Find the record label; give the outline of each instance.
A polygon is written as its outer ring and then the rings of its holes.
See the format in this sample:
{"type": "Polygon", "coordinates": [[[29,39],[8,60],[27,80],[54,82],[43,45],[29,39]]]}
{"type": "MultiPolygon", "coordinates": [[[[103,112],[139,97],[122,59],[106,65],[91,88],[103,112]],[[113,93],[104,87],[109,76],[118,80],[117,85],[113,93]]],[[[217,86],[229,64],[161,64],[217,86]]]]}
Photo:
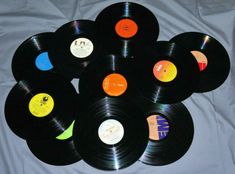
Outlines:
{"type": "Polygon", "coordinates": [[[162,61],[158,61],[154,66],[153,69],[153,73],[155,77],[155,78],[162,82],[169,82],[173,80],[174,80],[177,75],[177,69],[175,65],[171,62],[167,60],[160,60],[162,61]]]}
{"type": "Polygon", "coordinates": [[[101,123],[101,124],[98,129],[98,135],[101,141],[106,144],[111,145],[117,144],[117,143],[121,141],[124,135],[124,129],[121,123],[118,121],[114,119],[108,119],[101,123]]]}
{"type": "Polygon", "coordinates": [[[122,19],[118,21],[115,26],[115,30],[117,34],[121,37],[126,38],[130,38],[136,35],[136,34],[138,30],[138,25],[135,23],[136,22],[130,19],[122,19]]]}
{"type": "Polygon", "coordinates": [[[49,94],[45,93],[39,93],[35,95],[31,98],[31,99],[29,103],[29,110],[32,115],[36,117],[44,117],[51,113],[54,107],[54,101],[52,97],[49,94]]]}
{"type": "Polygon", "coordinates": [[[202,71],[207,67],[208,61],[207,57],[202,52],[198,51],[191,51],[191,52],[196,59],[198,63],[200,71],[202,71]]]}
{"type": "Polygon", "coordinates": [[[70,50],[73,56],[77,57],[78,58],[84,58],[88,57],[92,53],[94,49],[94,45],[93,45],[92,41],[86,38],[80,38],[76,39],[72,42],[70,46],[70,50]]]}
{"type": "Polygon", "coordinates": [[[152,115],[148,117],[147,120],[149,127],[149,139],[157,141],[160,140],[164,139],[168,134],[169,130],[169,124],[167,120],[163,116],[159,115],[152,115]]]}
{"type": "Polygon", "coordinates": [[[105,93],[111,96],[119,96],[121,95],[126,91],[127,87],[127,81],[123,75],[117,73],[114,73],[107,75],[104,79],[102,83],[102,86],[105,93]]]}
{"type": "Polygon", "coordinates": [[[72,136],[73,129],[75,121],[72,122],[72,123],[63,133],[56,137],[56,139],[61,140],[65,140],[71,138],[72,136]]]}
{"type": "Polygon", "coordinates": [[[48,52],[43,52],[41,53],[37,56],[35,60],[35,64],[38,69],[42,71],[47,71],[52,69],[53,67],[53,66],[50,61],[48,54],[48,52]]]}

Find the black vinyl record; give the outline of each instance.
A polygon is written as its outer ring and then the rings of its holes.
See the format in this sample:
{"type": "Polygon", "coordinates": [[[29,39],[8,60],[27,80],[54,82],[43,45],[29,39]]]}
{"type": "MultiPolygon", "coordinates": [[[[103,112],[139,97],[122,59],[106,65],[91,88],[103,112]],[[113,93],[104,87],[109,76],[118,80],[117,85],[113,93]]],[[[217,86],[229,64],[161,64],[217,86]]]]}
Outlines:
{"type": "Polygon", "coordinates": [[[136,85],[141,91],[144,97],[151,101],[155,103],[157,102],[165,104],[176,103],[181,101],[187,98],[193,93],[196,86],[198,82],[199,70],[197,63],[193,56],[188,52],[181,48],[179,45],[165,41],[158,41],[154,45],[150,45],[137,52],[133,66],[134,68],[132,76],[135,81],[136,85]]]}
{"type": "Polygon", "coordinates": [[[171,39],[171,41],[176,43],[187,49],[187,51],[191,52],[194,56],[198,62],[200,69],[199,79],[199,83],[196,89],[195,88],[195,92],[207,92],[215,89],[221,85],[226,79],[229,73],[230,69],[230,63],[229,56],[226,50],[221,43],[211,36],[208,35],[203,33],[195,32],[188,32],[177,35],[171,39]]]}
{"type": "MultiPolygon", "coordinates": [[[[67,137],[66,136],[68,135],[64,135],[65,138],[61,138],[59,137],[53,138],[46,140],[27,140],[27,144],[31,152],[40,160],[48,164],[61,166],[63,165],[67,165],[72,164],[80,160],[81,160],[81,158],[75,146],[73,139],[72,134],[67,137]]],[[[71,130],[69,131],[72,131],[72,127],[71,130]]],[[[71,123],[74,124],[74,123],[75,122],[71,123]]],[[[66,133],[69,134],[71,133],[66,133]]]]}
{"type": "Polygon", "coordinates": [[[128,69],[129,62],[126,60],[122,59],[122,57],[114,55],[106,55],[96,61],[93,62],[89,65],[81,76],[79,82],[79,91],[82,95],[91,97],[89,98],[92,99],[96,99],[100,97],[108,96],[112,97],[127,96],[135,92],[129,76],[128,69]]]}
{"type": "Polygon", "coordinates": [[[14,54],[12,61],[12,71],[14,76],[17,81],[24,80],[26,80],[34,78],[44,78],[48,75],[52,74],[56,74],[56,68],[52,65],[50,57],[48,55],[48,51],[52,40],[54,36],[54,33],[50,32],[46,32],[44,33],[40,33],[33,36],[32,36],[23,42],[17,49],[14,54]]]}
{"type": "Polygon", "coordinates": [[[94,21],[86,20],[76,20],[65,24],[55,31],[54,43],[50,49],[49,54],[52,60],[52,61],[61,73],[70,78],[78,78],[88,64],[99,55],[100,51],[100,45],[97,39],[97,35],[95,27],[94,21]]]}
{"type": "Polygon", "coordinates": [[[142,111],[128,100],[121,98],[117,98],[105,97],[100,99],[93,103],[91,101],[84,109],[81,115],[78,120],[79,124],[74,126],[74,138],[75,144],[83,160],[93,167],[103,170],[116,170],[121,169],[127,167],[137,161],[144,151],[146,147],[148,139],[148,127],[146,119],[145,119],[142,111]]]}
{"type": "Polygon", "coordinates": [[[61,77],[53,76],[47,77],[49,78],[43,79],[32,80],[28,81],[24,80],[18,82],[12,89],[8,95],[5,104],[5,117],[9,127],[15,134],[24,139],[45,139],[57,136],[60,134],[71,124],[75,117],[76,90],[70,82],[61,77]]]}
{"type": "Polygon", "coordinates": [[[185,106],[181,102],[176,104],[169,105],[163,104],[148,104],[143,106],[146,117],[148,121],[149,127],[149,139],[147,147],[145,151],[139,160],[144,163],[148,165],[158,166],[165,165],[169,164],[176,161],[182,157],[186,153],[190,147],[193,140],[194,130],[193,121],[189,112],[185,106]]]}
{"type": "Polygon", "coordinates": [[[119,2],[121,3],[116,3],[109,6],[102,10],[98,15],[95,21],[97,25],[97,29],[99,33],[100,40],[102,40],[103,47],[106,49],[107,53],[121,55],[126,58],[132,58],[134,54],[135,49],[137,45],[145,46],[146,43],[153,43],[157,40],[159,33],[159,25],[157,19],[151,11],[145,7],[139,4],[130,2],[119,2]]]}

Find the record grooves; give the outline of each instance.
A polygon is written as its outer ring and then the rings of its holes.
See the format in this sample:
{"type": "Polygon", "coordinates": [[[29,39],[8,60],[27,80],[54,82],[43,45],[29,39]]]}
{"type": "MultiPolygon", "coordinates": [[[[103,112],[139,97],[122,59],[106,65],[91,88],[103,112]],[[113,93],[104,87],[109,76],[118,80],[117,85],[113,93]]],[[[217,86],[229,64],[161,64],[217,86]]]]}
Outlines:
{"type": "Polygon", "coordinates": [[[5,103],[5,117],[8,125],[15,134],[24,139],[46,139],[51,138],[57,136],[63,132],[71,124],[74,119],[75,115],[76,91],[73,86],[70,82],[61,77],[55,76],[49,76],[45,79],[39,79],[24,81],[26,80],[20,81],[13,87],[8,96],[5,103]],[[66,112],[67,117],[63,116],[66,112]]]}
{"type": "Polygon", "coordinates": [[[78,150],[83,160],[92,166],[99,169],[106,170],[116,170],[127,167],[135,162],[142,154],[146,147],[147,142],[148,138],[148,127],[147,122],[139,109],[134,105],[126,100],[122,98],[117,98],[105,97],[95,102],[88,104],[81,115],[78,119],[79,125],[75,124],[74,131],[74,140],[78,150]]]}
{"type": "Polygon", "coordinates": [[[179,45],[165,41],[159,41],[153,45],[149,45],[143,50],[137,51],[135,59],[133,62],[133,67],[134,67],[132,76],[134,80],[136,85],[141,91],[144,97],[149,100],[155,103],[157,102],[165,104],[176,103],[181,101],[187,98],[193,93],[198,82],[199,73],[199,69],[196,61],[192,55],[180,47],[179,45]]]}
{"type": "MultiPolygon", "coordinates": [[[[151,118],[149,117],[153,115],[157,115],[161,117],[161,121],[166,118],[165,123],[160,122],[154,126],[158,126],[158,133],[162,134],[161,129],[165,127],[164,131],[168,130],[167,131],[167,135],[161,136],[163,137],[158,140],[152,138],[149,138],[148,144],[146,149],[142,156],[141,156],[139,160],[144,163],[150,165],[157,166],[166,165],[174,162],[181,158],[188,150],[193,140],[194,130],[193,121],[189,112],[185,106],[181,103],[174,104],[170,105],[160,104],[151,104],[147,103],[143,108],[145,112],[146,118],[151,118]],[[169,128],[166,127],[169,126],[169,128]]],[[[150,131],[151,133],[151,128],[150,131]]]]}
{"type": "Polygon", "coordinates": [[[49,58],[48,56],[48,52],[49,48],[52,43],[52,40],[54,36],[54,33],[50,32],[46,32],[44,33],[40,33],[33,36],[32,36],[23,42],[17,49],[14,54],[12,61],[12,71],[14,76],[17,81],[30,79],[37,78],[44,78],[48,75],[52,74],[56,74],[58,73],[55,67],[52,65],[50,56],[49,58]]]}
{"type": "Polygon", "coordinates": [[[153,43],[157,40],[159,32],[159,25],[157,20],[153,13],[149,10],[143,6],[139,4],[130,2],[119,2],[121,3],[116,3],[109,6],[102,10],[96,18],[95,23],[96,21],[97,29],[99,34],[99,38],[102,42],[103,46],[106,50],[106,53],[111,54],[121,55],[125,58],[133,58],[136,47],[138,45],[144,46],[147,43],[153,43]]]}
{"type": "Polygon", "coordinates": [[[32,153],[40,160],[48,164],[55,165],[68,165],[76,162],[80,160],[81,160],[81,158],[76,148],[75,147],[72,135],[72,133],[71,132],[71,136],[65,139],[52,138],[47,140],[27,140],[27,144],[32,153]]]}
{"type": "Polygon", "coordinates": [[[76,20],[70,22],[63,25],[58,29],[56,30],[54,40],[54,46],[53,44],[49,51],[49,54],[52,59],[53,64],[58,67],[58,70],[67,77],[72,78],[78,78],[88,64],[100,54],[100,45],[97,38],[97,35],[95,26],[94,21],[88,20],[76,20]]]}
{"type": "Polygon", "coordinates": [[[83,73],[80,78],[79,85],[79,91],[82,95],[90,97],[90,100],[104,97],[105,96],[119,97],[120,96],[129,96],[133,94],[134,94],[135,90],[132,83],[129,75],[128,68],[129,62],[125,60],[122,59],[122,57],[115,55],[107,55],[101,57],[97,60],[91,63],[86,69],[83,73]]]}
{"type": "Polygon", "coordinates": [[[195,92],[207,92],[215,89],[221,85],[226,79],[229,73],[230,69],[230,63],[229,56],[227,52],[221,43],[211,36],[208,35],[203,33],[195,32],[188,32],[177,35],[170,40],[180,45],[187,50],[187,51],[192,53],[198,61],[199,66],[201,66],[205,64],[202,70],[200,71],[199,76],[199,82],[196,89],[195,88],[195,92]]]}

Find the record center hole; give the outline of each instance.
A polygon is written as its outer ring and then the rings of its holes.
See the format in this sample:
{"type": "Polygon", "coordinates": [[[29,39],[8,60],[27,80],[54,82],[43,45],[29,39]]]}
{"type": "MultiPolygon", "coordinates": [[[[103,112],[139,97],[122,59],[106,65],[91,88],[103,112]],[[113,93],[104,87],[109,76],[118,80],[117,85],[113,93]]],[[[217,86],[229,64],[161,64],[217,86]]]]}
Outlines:
{"type": "Polygon", "coordinates": [[[123,94],[127,90],[127,86],[128,86],[126,78],[122,75],[117,73],[114,73],[107,75],[104,79],[102,83],[102,87],[105,93],[109,95],[110,96],[119,96],[123,94]]]}
{"type": "Polygon", "coordinates": [[[175,65],[175,64],[168,60],[161,60],[159,61],[154,65],[153,70],[153,74],[156,79],[162,82],[170,82],[174,80],[176,78],[177,74],[177,69],[175,65]]]}
{"type": "Polygon", "coordinates": [[[126,18],[120,20],[116,23],[115,28],[115,30],[118,36],[122,37],[123,38],[130,38],[136,35],[136,34],[138,30],[138,26],[134,20],[126,18]]]}
{"type": "Polygon", "coordinates": [[[28,106],[29,112],[33,115],[31,116],[40,117],[45,117],[49,115],[52,111],[54,107],[54,101],[52,97],[49,94],[45,93],[39,93],[35,95],[30,99],[28,106]]]}
{"type": "Polygon", "coordinates": [[[94,47],[93,43],[90,39],[83,37],[82,37],[75,39],[70,45],[70,51],[72,55],[76,58],[88,58],[92,53],[94,49],[94,47]]]}
{"type": "Polygon", "coordinates": [[[112,119],[108,119],[104,121],[100,124],[100,125],[98,129],[98,135],[101,141],[106,144],[109,145],[114,145],[120,142],[122,139],[124,135],[124,129],[122,125],[118,120],[112,119]]]}
{"type": "Polygon", "coordinates": [[[150,115],[147,119],[148,124],[149,128],[149,139],[152,140],[157,141],[162,140],[166,138],[169,132],[169,125],[168,121],[164,116],[158,115],[150,115]]]}

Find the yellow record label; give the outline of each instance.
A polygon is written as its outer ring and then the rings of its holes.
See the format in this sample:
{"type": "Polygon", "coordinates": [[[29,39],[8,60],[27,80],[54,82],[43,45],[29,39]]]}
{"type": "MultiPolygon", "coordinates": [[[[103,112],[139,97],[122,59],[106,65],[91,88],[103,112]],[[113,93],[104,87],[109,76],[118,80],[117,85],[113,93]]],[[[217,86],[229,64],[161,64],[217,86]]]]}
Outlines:
{"type": "Polygon", "coordinates": [[[29,103],[29,110],[32,115],[36,117],[44,117],[50,114],[52,111],[54,107],[54,101],[52,97],[49,94],[45,93],[39,93],[35,95],[31,98],[31,99],[29,103]]]}
{"type": "Polygon", "coordinates": [[[158,62],[154,65],[153,69],[153,73],[156,79],[157,78],[159,81],[164,82],[172,82],[170,81],[174,80],[177,75],[177,69],[175,65],[171,62],[167,60],[162,60],[158,62]]]}

